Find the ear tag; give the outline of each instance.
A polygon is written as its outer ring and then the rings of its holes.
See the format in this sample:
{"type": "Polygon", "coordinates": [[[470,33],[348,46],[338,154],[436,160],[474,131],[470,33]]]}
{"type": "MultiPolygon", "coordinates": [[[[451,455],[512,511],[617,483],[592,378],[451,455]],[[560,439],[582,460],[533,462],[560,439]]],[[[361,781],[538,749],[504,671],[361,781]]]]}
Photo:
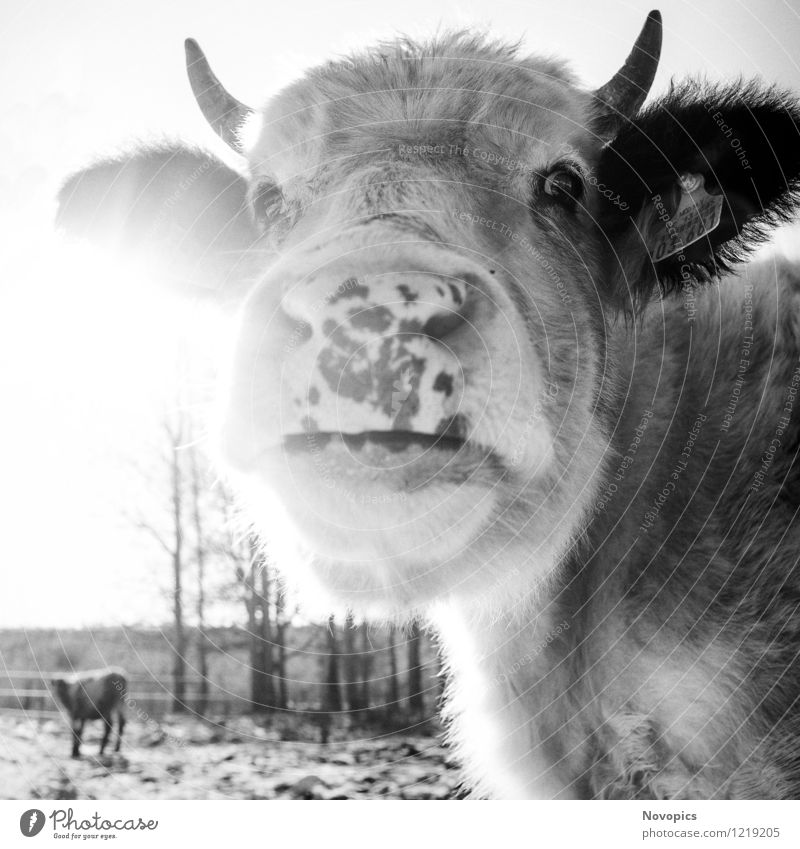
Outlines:
{"type": "Polygon", "coordinates": [[[711,195],[704,188],[705,179],[703,175],[685,173],[679,179],[680,195],[677,207],[674,213],[670,213],[667,205],[660,195],[653,196],[653,200],[658,219],[663,225],[656,233],[649,246],[650,256],[655,263],[680,252],[712,231],[719,225],[723,201],[722,195],[711,195]]]}

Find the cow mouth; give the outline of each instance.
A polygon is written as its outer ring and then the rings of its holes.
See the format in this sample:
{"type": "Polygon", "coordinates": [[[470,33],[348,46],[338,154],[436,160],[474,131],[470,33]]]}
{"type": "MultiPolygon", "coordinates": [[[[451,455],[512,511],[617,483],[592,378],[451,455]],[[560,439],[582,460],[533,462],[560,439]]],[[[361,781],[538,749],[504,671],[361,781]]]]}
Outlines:
{"type": "Polygon", "coordinates": [[[342,486],[365,486],[411,493],[435,484],[448,483],[460,484],[468,480],[477,468],[490,466],[496,468],[500,462],[491,452],[474,442],[452,432],[435,434],[403,430],[381,431],[370,430],[354,433],[323,431],[285,435],[282,441],[282,452],[286,466],[294,470],[297,481],[313,485],[315,477],[342,486]]]}
{"type": "Polygon", "coordinates": [[[359,452],[374,446],[391,454],[399,454],[415,448],[425,451],[434,449],[455,454],[467,446],[466,440],[462,437],[439,434],[431,434],[400,430],[396,431],[366,431],[354,434],[337,432],[318,432],[299,434],[291,434],[284,437],[283,442],[284,447],[288,452],[293,453],[322,449],[337,439],[350,451],[359,452]]]}
{"type": "Polygon", "coordinates": [[[282,503],[290,526],[307,548],[322,562],[368,562],[388,560],[400,564],[432,561],[445,557],[485,528],[496,500],[495,490],[509,472],[495,452],[473,440],[450,434],[435,434],[401,430],[385,431],[366,430],[358,433],[323,431],[284,434],[280,444],[266,454],[261,476],[282,503]]]}

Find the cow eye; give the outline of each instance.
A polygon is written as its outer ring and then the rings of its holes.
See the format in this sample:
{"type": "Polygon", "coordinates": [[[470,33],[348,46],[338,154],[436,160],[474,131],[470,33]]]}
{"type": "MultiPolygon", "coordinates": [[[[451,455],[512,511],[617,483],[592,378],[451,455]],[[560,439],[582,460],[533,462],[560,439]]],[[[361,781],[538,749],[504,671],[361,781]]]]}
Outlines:
{"type": "Polygon", "coordinates": [[[285,200],[281,188],[273,183],[264,182],[258,185],[253,195],[253,208],[256,221],[265,229],[271,226],[285,214],[286,210],[285,200]]]}
{"type": "Polygon", "coordinates": [[[579,166],[572,163],[560,163],[541,177],[541,191],[544,195],[563,206],[570,209],[574,209],[578,201],[584,196],[584,183],[583,174],[579,166]]]}

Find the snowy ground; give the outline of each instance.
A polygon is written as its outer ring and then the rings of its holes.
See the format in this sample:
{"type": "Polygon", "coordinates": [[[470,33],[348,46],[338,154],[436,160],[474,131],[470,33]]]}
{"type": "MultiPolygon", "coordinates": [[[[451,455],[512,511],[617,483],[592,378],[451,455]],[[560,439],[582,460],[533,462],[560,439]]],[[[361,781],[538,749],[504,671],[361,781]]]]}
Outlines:
{"type": "Polygon", "coordinates": [[[392,734],[329,744],[281,741],[277,733],[263,729],[247,718],[229,721],[224,727],[191,719],[161,722],[158,727],[128,724],[121,753],[97,757],[100,723],[88,723],[80,761],[67,757],[71,746],[65,722],[4,716],[0,718],[0,798],[85,799],[265,799],[286,798],[329,799],[384,798],[395,799],[450,799],[458,795],[458,773],[436,738],[392,734]]]}

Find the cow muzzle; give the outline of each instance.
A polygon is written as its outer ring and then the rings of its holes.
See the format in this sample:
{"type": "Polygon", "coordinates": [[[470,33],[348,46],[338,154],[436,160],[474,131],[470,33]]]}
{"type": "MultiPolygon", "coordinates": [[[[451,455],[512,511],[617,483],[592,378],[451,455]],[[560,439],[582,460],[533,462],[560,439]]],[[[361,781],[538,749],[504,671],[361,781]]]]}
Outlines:
{"type": "MultiPolygon", "coordinates": [[[[432,562],[457,550],[486,528],[506,480],[518,471],[507,462],[518,442],[535,446],[540,422],[518,423],[529,412],[516,399],[534,398],[538,379],[534,359],[522,358],[526,336],[492,271],[437,245],[349,248],[340,243],[334,260],[308,248],[300,258],[286,257],[262,282],[246,304],[235,366],[235,385],[222,437],[227,463],[246,475],[239,492],[252,483],[251,504],[256,503],[263,484],[279,498],[305,542],[322,558],[351,561],[432,562]]],[[[541,462],[546,449],[535,449],[541,462]]]]}
{"type": "Polygon", "coordinates": [[[328,277],[296,284],[284,296],[283,309],[294,325],[291,338],[302,341],[286,360],[280,395],[282,436],[317,433],[359,434],[373,432],[453,435],[465,385],[457,350],[451,343],[466,319],[469,295],[467,283],[456,276],[392,271],[349,276],[332,280],[328,277]]]}
{"type": "MultiPolygon", "coordinates": [[[[432,252],[404,247],[401,251],[356,251],[308,269],[309,251],[304,256],[305,265],[283,261],[261,285],[263,291],[280,292],[280,334],[275,334],[275,321],[252,331],[246,348],[249,361],[236,366],[252,376],[243,383],[263,401],[260,412],[240,408],[239,419],[255,433],[256,440],[243,439],[239,430],[227,437],[229,460],[246,472],[253,454],[236,448],[257,440],[301,465],[305,455],[330,458],[337,481],[381,471],[384,483],[405,491],[454,471],[464,457],[472,467],[480,450],[469,442],[472,424],[482,411],[469,410],[468,377],[463,366],[466,346],[473,357],[480,340],[473,321],[478,304],[487,302],[485,271],[442,249],[432,252]]],[[[256,302],[249,313],[264,314],[256,302]]]]}

